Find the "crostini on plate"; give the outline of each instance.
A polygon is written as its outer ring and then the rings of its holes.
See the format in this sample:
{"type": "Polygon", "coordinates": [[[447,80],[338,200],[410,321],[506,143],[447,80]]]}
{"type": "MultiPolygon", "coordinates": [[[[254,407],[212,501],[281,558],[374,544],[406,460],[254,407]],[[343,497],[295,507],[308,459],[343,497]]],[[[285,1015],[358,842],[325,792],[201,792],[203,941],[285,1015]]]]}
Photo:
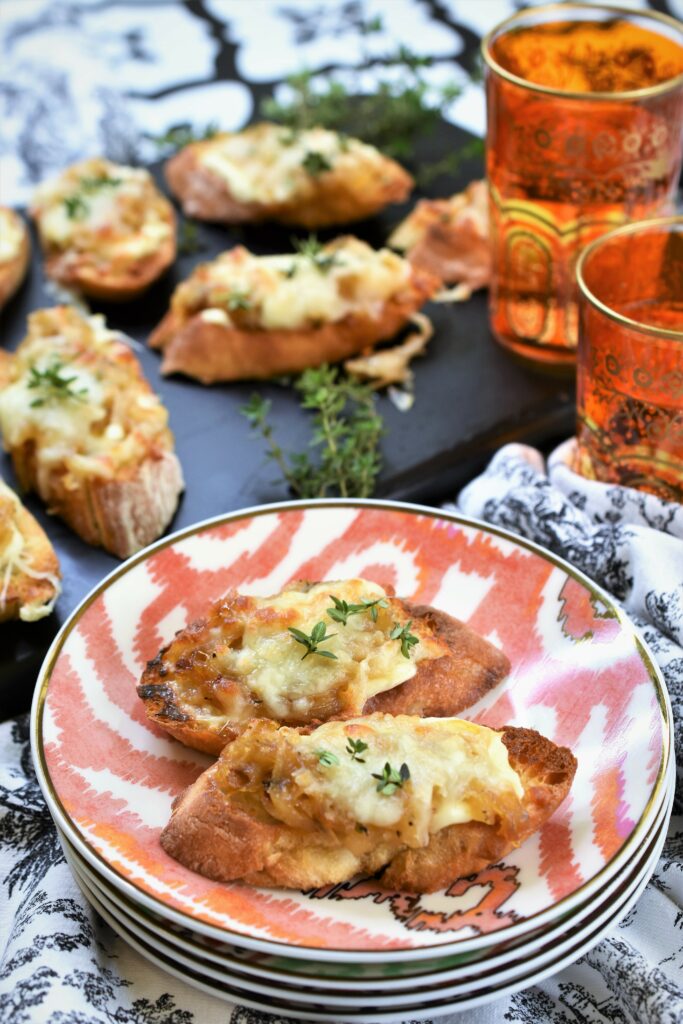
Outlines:
{"type": "Polygon", "coordinates": [[[185,744],[210,753],[218,753],[254,718],[266,718],[296,726],[377,711],[432,716],[453,715],[468,707],[504,678],[509,670],[509,660],[500,650],[446,613],[391,596],[380,586],[363,578],[313,583],[295,582],[276,595],[267,597],[246,596],[233,592],[216,602],[204,617],[185,628],[148,663],[137,690],[151,719],[185,744]]]}
{"type": "Polygon", "coordinates": [[[388,244],[393,248],[404,251],[410,262],[438,276],[444,283],[461,285],[471,291],[487,286],[490,280],[492,263],[487,187],[485,181],[474,181],[464,191],[446,199],[420,200],[415,208],[391,235],[388,244]]]}
{"type": "Polygon", "coordinates": [[[33,622],[50,614],[61,591],[59,562],[55,552],[45,532],[13,491],[0,478],[0,623],[12,619],[33,622]]]}
{"type": "Polygon", "coordinates": [[[7,207],[0,206],[0,309],[2,309],[19,288],[25,276],[28,267],[30,256],[30,240],[26,225],[21,217],[13,210],[7,207]]]}
{"type": "Polygon", "coordinates": [[[182,473],[173,446],[167,412],[144,377],[139,362],[120,335],[107,329],[102,316],[83,317],[72,307],[60,306],[35,312],[29,317],[28,334],[14,354],[0,353],[0,429],[22,489],[37,492],[50,511],[60,516],[87,542],[125,558],[161,535],[172,517],[183,487],[182,473]]]}
{"type": "Polygon", "coordinates": [[[413,188],[413,179],[398,163],[361,141],[323,128],[296,130],[265,122],[235,133],[219,133],[208,139],[189,144],[167,162],[165,172],[169,187],[180,203],[185,214],[199,219],[230,224],[269,220],[311,229],[347,223],[372,216],[389,204],[405,200],[413,188]]]}
{"type": "Polygon", "coordinates": [[[101,158],[93,158],[68,167],[57,179],[43,184],[36,190],[31,208],[45,257],[45,269],[48,276],[61,285],[91,297],[113,301],[125,301],[140,295],[158,278],[175,259],[176,251],[175,215],[171,203],[160,193],[148,171],[115,163],[101,158]]]}
{"type": "Polygon", "coordinates": [[[149,346],[163,350],[162,373],[181,372],[204,383],[275,376],[345,359],[394,336],[439,287],[440,280],[386,249],[375,250],[355,237],[342,237],[323,245],[310,238],[296,253],[258,257],[240,245],[201,265],[174,291],[170,310],[150,337],[149,346]]]}
{"type": "Polygon", "coordinates": [[[324,723],[311,732],[256,720],[176,801],[170,821],[161,834],[161,844],[167,853],[192,870],[218,881],[241,879],[251,884],[305,889],[346,882],[358,874],[372,874],[386,867],[379,884],[386,889],[420,893],[438,890],[499,860],[541,827],[568,794],[577,765],[572,753],[531,730],[511,727],[495,730],[453,718],[428,719],[377,714],[349,721],[324,723]]]}

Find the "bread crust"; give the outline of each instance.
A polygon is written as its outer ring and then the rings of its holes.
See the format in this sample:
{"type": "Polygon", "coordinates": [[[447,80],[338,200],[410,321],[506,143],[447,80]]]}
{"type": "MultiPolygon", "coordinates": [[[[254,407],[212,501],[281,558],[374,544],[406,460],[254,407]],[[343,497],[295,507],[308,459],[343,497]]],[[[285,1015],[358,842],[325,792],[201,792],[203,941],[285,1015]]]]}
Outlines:
{"type": "Polygon", "coordinates": [[[174,513],[184,485],[180,463],[174,452],[160,448],[150,451],[145,459],[127,467],[115,477],[83,476],[76,487],[59,472],[46,476],[38,471],[33,446],[29,443],[11,452],[13,467],[23,489],[36,492],[47,505],[50,513],[59,516],[88,544],[100,547],[123,560],[158,538],[164,531],[174,513]]]}
{"type": "Polygon", "coordinates": [[[310,367],[339,362],[396,335],[408,322],[411,317],[431,296],[439,285],[437,278],[415,267],[405,287],[383,304],[377,316],[355,311],[337,322],[327,322],[319,326],[280,330],[248,329],[208,322],[198,313],[191,314],[172,308],[151,335],[149,346],[163,351],[162,374],[180,372],[205,384],[246,379],[264,379],[283,374],[298,373],[310,367]]]}
{"type": "MultiPolygon", "coordinates": [[[[418,662],[416,674],[406,681],[373,697],[364,704],[362,714],[379,712],[427,717],[446,717],[456,715],[473,704],[507,675],[511,664],[505,654],[456,619],[429,606],[402,601],[406,615],[412,619],[414,625],[423,624],[439,640],[445,642],[450,653],[438,658],[418,662]]],[[[198,620],[183,630],[147,664],[138,687],[138,694],[143,701],[149,718],[181,742],[204,752],[216,755],[242,732],[247,722],[235,722],[226,714],[208,719],[197,713],[183,699],[183,686],[205,693],[210,701],[212,682],[203,682],[192,673],[192,649],[207,650],[213,630],[222,623],[218,611],[213,611],[206,619],[198,620]],[[182,683],[168,680],[174,669],[181,677],[182,683]]],[[[308,724],[349,716],[336,711],[325,717],[319,717],[308,724]]],[[[264,716],[255,702],[251,709],[254,718],[264,716]]],[[[227,681],[218,676],[217,680],[224,688],[227,681]]]]}
{"type": "MultiPolygon", "coordinates": [[[[326,830],[302,831],[267,817],[263,821],[233,803],[219,785],[220,762],[205,771],[176,801],[171,819],[161,834],[160,843],[166,852],[191,870],[218,881],[242,879],[253,884],[306,889],[347,881],[358,871],[358,860],[344,858],[344,846],[326,830]],[[343,876],[348,862],[350,874],[343,876]]],[[[369,874],[387,865],[378,884],[387,889],[420,893],[436,891],[495,862],[520,845],[548,819],[567,796],[576,770],[576,759],[567,748],[557,746],[533,730],[507,726],[501,730],[511,766],[518,774],[524,788],[525,821],[515,829],[498,817],[494,823],[469,822],[448,826],[431,835],[426,846],[417,849],[406,847],[395,852],[380,842],[363,858],[361,872],[369,874]]]]}
{"type": "Polygon", "coordinates": [[[199,157],[202,151],[221,138],[217,137],[206,142],[191,143],[170,159],[165,166],[165,174],[170,190],[179,201],[185,214],[201,220],[233,224],[270,220],[311,230],[348,223],[373,216],[389,204],[405,201],[415,183],[409,173],[394,160],[384,156],[378,166],[332,170],[309,180],[306,194],[286,201],[268,203],[239,201],[232,193],[226,181],[201,163],[199,157]]]}
{"type": "MultiPolygon", "coordinates": [[[[104,452],[95,463],[79,459],[78,447],[46,465],[41,462],[43,447],[50,448],[50,438],[41,433],[38,413],[31,413],[38,421],[38,426],[33,422],[23,440],[11,442],[9,431],[18,424],[13,417],[4,421],[5,443],[22,490],[35,491],[48,506],[48,511],[61,517],[87,543],[99,546],[121,558],[126,558],[157,538],[165,529],[173,515],[184,485],[180,464],[173,450],[173,437],[167,425],[167,416],[145,378],[138,360],[128,346],[116,339],[107,344],[106,357],[94,346],[88,323],[70,306],[35,312],[30,319],[29,335],[14,354],[0,359],[0,388],[9,388],[15,381],[15,374],[22,378],[35,350],[30,346],[62,331],[69,335],[72,357],[79,357],[104,380],[115,374],[116,391],[112,396],[112,404],[128,401],[136,417],[127,421],[127,431],[119,424],[122,442],[136,439],[136,445],[117,458],[104,452]],[[148,432],[143,432],[143,418],[150,415],[148,432]]],[[[59,356],[69,352],[68,346],[57,351],[59,356]]]]}
{"type": "Polygon", "coordinates": [[[17,619],[29,622],[38,620],[49,614],[61,590],[59,561],[53,547],[41,526],[16,495],[0,479],[0,565],[4,566],[0,574],[0,622],[17,619]],[[12,544],[14,529],[18,530],[23,539],[22,558],[5,580],[7,548],[12,544]]]}
{"type": "Polygon", "coordinates": [[[111,302],[122,302],[129,301],[141,295],[154,283],[175,260],[176,252],[175,229],[175,216],[169,203],[169,221],[174,227],[170,237],[162,241],[156,251],[144,257],[104,269],[96,254],[89,252],[77,252],[72,250],[45,249],[45,273],[53,280],[65,287],[75,289],[88,297],[111,302]]]}
{"type": "Polygon", "coordinates": [[[5,306],[17,291],[24,279],[29,265],[31,248],[29,234],[25,224],[18,215],[11,211],[15,220],[21,224],[22,236],[18,251],[13,258],[0,262],[0,310],[5,306]]]}

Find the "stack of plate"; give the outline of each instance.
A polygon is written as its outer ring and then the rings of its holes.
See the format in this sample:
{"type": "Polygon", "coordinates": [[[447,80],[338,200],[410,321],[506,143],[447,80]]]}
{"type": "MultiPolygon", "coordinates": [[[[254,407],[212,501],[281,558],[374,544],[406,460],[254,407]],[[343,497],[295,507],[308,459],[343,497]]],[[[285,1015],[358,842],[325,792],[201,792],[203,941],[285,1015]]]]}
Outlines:
{"type": "Polygon", "coordinates": [[[333,501],[272,506],[236,513],[180,532],[131,559],[105,580],[71,617],[54,643],[42,671],[33,708],[32,735],[38,776],[74,873],[89,901],[126,941],[165,970],[215,996],[301,1020],[374,1021],[428,1017],[479,1005],[554,973],[581,955],[620,919],[646,885],[664,841],[673,791],[670,706],[656,666],[633,627],[608,596],[564,561],[502,530],[436,510],[388,503],[333,501]],[[210,761],[165,736],[148,723],[135,688],[145,662],[181,627],[229,587],[256,594],[275,593],[290,579],[335,579],[364,576],[394,587],[397,594],[442,608],[503,648],[512,663],[511,675],[465,715],[495,727],[507,723],[534,728],[575,752],[579,766],[571,794],[545,828],[502,862],[428,897],[385,890],[372,878],[305,892],[262,890],[240,884],[220,885],[188,871],[165,854],[157,841],[175,797],[210,761]]]}

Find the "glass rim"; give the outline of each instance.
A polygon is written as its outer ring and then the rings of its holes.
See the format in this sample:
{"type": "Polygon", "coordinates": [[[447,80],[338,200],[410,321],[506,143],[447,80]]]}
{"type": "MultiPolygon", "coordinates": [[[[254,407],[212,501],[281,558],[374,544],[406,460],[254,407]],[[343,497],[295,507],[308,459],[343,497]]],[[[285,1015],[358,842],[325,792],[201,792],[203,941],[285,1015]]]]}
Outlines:
{"type": "Polygon", "coordinates": [[[642,99],[675,90],[683,85],[683,72],[663,82],[650,86],[618,92],[593,92],[566,90],[531,82],[509,71],[497,62],[491,50],[492,39],[503,30],[507,30],[530,15],[547,12],[588,11],[600,11],[617,15],[634,16],[669,26],[678,32],[683,45],[683,24],[674,17],[655,10],[642,10],[601,3],[585,3],[572,0],[572,2],[555,2],[527,8],[517,12],[500,22],[483,37],[480,48],[483,59],[490,70],[513,84],[533,92],[560,98],[580,100],[618,101],[642,99]]]}
{"type": "Polygon", "coordinates": [[[585,247],[579,255],[576,266],[576,277],[581,297],[602,313],[614,321],[632,330],[683,343],[683,330],[660,327],[638,321],[619,313],[603,302],[591,291],[584,278],[584,263],[603,244],[615,238],[644,231],[654,228],[678,225],[683,229],[683,214],[674,215],[638,221],[618,227],[600,236],[585,247]]]}

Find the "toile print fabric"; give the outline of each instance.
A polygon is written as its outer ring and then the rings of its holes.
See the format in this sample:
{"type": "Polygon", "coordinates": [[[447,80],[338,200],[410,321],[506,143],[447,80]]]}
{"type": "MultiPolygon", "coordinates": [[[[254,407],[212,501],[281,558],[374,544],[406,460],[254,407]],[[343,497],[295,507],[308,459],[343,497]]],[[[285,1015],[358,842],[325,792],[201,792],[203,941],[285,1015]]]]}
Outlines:
{"type": "MultiPolygon", "coordinates": [[[[679,789],[667,842],[653,878],[638,902],[607,938],[570,968],[536,986],[478,1009],[439,1019],[458,1024],[683,1024],[683,788],[680,784],[683,691],[683,509],[637,492],[585,481],[569,470],[571,441],[553,453],[546,470],[539,452],[521,445],[507,446],[494,457],[487,471],[460,494],[459,510],[498,524],[547,547],[573,563],[613,593],[639,625],[666,677],[674,710],[679,769],[679,789]]],[[[28,743],[28,725],[25,717],[0,728],[0,935],[4,936],[0,966],[0,1020],[9,1024],[234,1024],[279,1024],[284,1019],[217,1001],[162,973],[126,946],[85,902],[70,875],[32,769],[28,743]]]]}

